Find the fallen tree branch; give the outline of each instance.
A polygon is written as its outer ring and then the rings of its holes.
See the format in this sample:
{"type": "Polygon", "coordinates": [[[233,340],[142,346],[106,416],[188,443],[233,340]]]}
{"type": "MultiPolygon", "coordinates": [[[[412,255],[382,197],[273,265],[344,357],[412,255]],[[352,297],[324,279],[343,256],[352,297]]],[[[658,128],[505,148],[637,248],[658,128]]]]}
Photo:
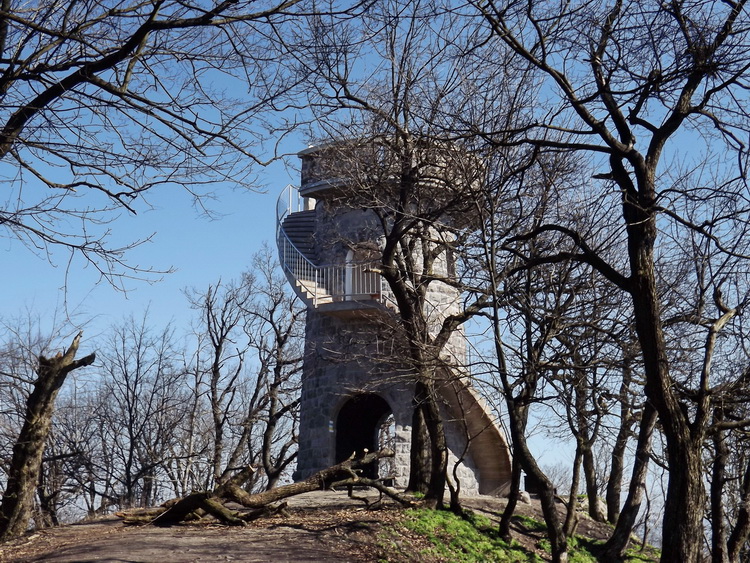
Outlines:
{"type": "MultiPolygon", "coordinates": [[[[332,483],[329,488],[334,490],[339,487],[367,486],[374,489],[405,506],[416,506],[421,504],[411,496],[402,494],[395,490],[385,485],[379,480],[362,477],[357,475],[348,479],[332,483]]],[[[369,507],[369,499],[362,497],[355,497],[350,492],[350,497],[364,501],[369,507]]]]}
{"type": "Polygon", "coordinates": [[[379,452],[367,453],[358,457],[352,456],[347,460],[318,472],[305,480],[255,494],[248,493],[241,487],[250,477],[254,470],[248,467],[219,485],[212,491],[197,492],[180,499],[175,499],[156,509],[149,509],[145,511],[116,513],[128,524],[151,524],[161,526],[168,526],[185,521],[194,516],[199,517],[209,514],[221,522],[230,525],[240,525],[268,514],[279,513],[286,505],[271,507],[273,503],[303,493],[331,488],[334,484],[338,486],[370,486],[403,504],[410,505],[416,504],[413,500],[384,485],[379,481],[358,476],[358,471],[380,458],[393,456],[393,452],[387,450],[379,452]],[[256,509],[249,513],[243,513],[229,509],[224,505],[224,501],[234,501],[246,508],[256,509]]]}

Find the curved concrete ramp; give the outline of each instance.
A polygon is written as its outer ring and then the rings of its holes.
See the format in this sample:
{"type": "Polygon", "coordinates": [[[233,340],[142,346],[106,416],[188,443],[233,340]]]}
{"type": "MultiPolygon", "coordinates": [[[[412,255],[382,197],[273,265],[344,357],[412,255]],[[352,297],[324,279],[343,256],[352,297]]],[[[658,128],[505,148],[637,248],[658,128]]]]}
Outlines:
{"type": "Polygon", "coordinates": [[[468,452],[479,472],[479,493],[496,496],[505,496],[509,493],[511,478],[511,454],[504,434],[497,425],[489,410],[477,393],[464,379],[453,376],[440,386],[439,392],[449,411],[452,418],[450,423],[463,425],[463,433],[468,439],[468,452]]]}

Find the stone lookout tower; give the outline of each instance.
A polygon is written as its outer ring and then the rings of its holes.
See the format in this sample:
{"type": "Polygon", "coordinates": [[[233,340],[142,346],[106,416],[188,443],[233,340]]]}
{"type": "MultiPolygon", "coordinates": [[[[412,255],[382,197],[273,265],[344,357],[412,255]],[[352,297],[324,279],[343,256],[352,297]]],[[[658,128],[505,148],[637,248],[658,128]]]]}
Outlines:
{"type": "MultiPolygon", "coordinates": [[[[287,186],[279,198],[277,209],[277,240],[282,268],[295,291],[307,307],[306,338],[300,411],[298,464],[294,477],[299,480],[367,448],[371,452],[385,446],[395,451],[395,458],[382,460],[369,476],[384,478],[401,487],[408,485],[414,386],[405,357],[403,337],[400,337],[396,303],[377,267],[382,245],[373,206],[380,205],[374,197],[369,204],[352,203],[346,195],[351,188],[345,169],[356,164],[356,155],[342,169],[341,152],[328,146],[310,148],[298,154],[302,161],[301,187],[287,186]]],[[[459,458],[458,474],[463,492],[502,495],[509,489],[511,471],[510,454],[503,434],[470,385],[460,376],[439,387],[446,436],[451,454],[449,470],[459,458]]],[[[426,300],[431,308],[443,317],[452,312],[460,301],[458,291],[444,284],[431,284],[426,300]]],[[[463,356],[467,345],[459,332],[450,344],[451,354],[463,356]]],[[[438,266],[449,273],[454,265],[446,263],[438,266]]],[[[370,191],[377,193],[377,184],[370,191]]]]}

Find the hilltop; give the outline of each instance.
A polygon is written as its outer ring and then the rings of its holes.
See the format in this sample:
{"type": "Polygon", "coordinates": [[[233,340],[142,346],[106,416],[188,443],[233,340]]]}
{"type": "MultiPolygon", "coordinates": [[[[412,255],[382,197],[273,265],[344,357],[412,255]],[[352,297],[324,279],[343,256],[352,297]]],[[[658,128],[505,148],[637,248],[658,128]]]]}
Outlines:
{"type": "MultiPolygon", "coordinates": [[[[77,561],[142,562],[165,561],[182,563],[208,561],[277,562],[398,562],[418,561],[428,563],[455,561],[457,556],[435,546],[434,542],[449,544],[453,540],[464,548],[481,546],[485,540],[460,530],[452,519],[437,532],[424,531],[424,520],[415,525],[415,512],[404,510],[389,502],[369,510],[362,502],[348,497],[346,492],[318,491],[291,498],[285,513],[256,521],[245,527],[230,527],[215,525],[185,525],[162,528],[151,526],[125,526],[119,518],[111,516],[62,527],[36,531],[0,547],[0,562],[68,562],[77,561]]],[[[532,504],[518,504],[517,545],[508,561],[544,561],[549,559],[544,548],[544,529],[533,521],[542,521],[538,502],[532,499],[532,504]]],[[[465,498],[465,504],[477,518],[477,527],[481,528],[483,516],[494,521],[505,504],[505,500],[489,497],[465,498]]],[[[594,539],[604,539],[610,530],[609,526],[593,522],[582,514],[578,533],[594,539]]],[[[463,560],[472,561],[468,553],[463,560]]],[[[375,499],[373,494],[367,493],[368,498],[375,499]]]]}

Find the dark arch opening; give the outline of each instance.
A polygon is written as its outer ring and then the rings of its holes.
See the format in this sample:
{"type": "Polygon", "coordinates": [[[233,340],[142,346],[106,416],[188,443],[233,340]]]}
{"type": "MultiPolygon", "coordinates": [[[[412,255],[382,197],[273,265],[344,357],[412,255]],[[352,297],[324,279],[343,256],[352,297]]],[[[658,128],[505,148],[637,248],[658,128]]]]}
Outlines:
{"type": "MultiPolygon", "coordinates": [[[[382,424],[393,413],[387,402],[379,396],[374,394],[362,394],[353,397],[345,403],[339,412],[336,422],[336,463],[346,460],[354,452],[361,454],[364,448],[371,452],[378,451],[382,424]]],[[[370,478],[378,478],[378,464],[372,464],[363,471],[363,476],[370,478]]]]}

